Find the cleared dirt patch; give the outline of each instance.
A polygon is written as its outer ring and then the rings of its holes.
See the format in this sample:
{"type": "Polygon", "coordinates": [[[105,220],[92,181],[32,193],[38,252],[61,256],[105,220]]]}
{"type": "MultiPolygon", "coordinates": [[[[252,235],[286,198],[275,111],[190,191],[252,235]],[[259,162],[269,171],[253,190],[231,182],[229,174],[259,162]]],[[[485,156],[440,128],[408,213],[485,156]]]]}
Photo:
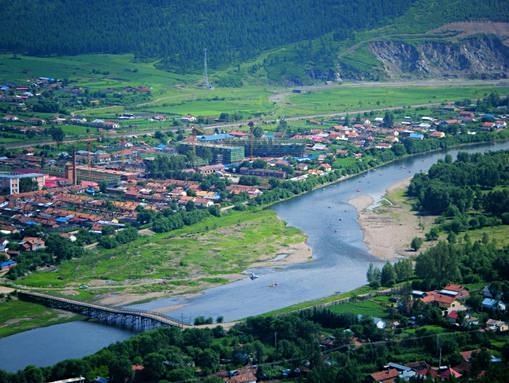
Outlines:
{"type": "Polygon", "coordinates": [[[453,31],[458,33],[457,37],[464,38],[472,35],[485,34],[491,34],[499,36],[504,43],[504,44],[509,46],[509,23],[503,22],[489,22],[459,22],[449,23],[429,32],[432,33],[441,33],[453,31]]]}

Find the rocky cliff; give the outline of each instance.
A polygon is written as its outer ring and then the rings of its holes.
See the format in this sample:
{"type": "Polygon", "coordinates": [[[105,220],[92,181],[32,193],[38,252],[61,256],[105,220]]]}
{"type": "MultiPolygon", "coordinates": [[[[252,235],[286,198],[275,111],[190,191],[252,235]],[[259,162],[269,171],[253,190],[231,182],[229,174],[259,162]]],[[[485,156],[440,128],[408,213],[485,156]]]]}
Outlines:
{"type": "Polygon", "coordinates": [[[456,77],[469,78],[507,78],[509,73],[509,48],[497,36],[473,36],[457,41],[436,40],[409,42],[390,40],[384,41],[373,41],[369,43],[369,50],[383,65],[385,75],[389,78],[452,78],[456,77]]]}

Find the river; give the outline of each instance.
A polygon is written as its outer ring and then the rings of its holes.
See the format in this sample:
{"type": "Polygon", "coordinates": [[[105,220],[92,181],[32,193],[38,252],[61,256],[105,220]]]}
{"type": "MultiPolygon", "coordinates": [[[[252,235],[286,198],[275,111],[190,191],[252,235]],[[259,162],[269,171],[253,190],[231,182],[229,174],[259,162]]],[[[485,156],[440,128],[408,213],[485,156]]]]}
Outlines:
{"type": "MultiPolygon", "coordinates": [[[[276,205],[273,208],[281,219],[300,229],[306,234],[313,253],[313,261],[305,264],[291,266],[281,269],[255,269],[260,278],[252,281],[248,278],[229,284],[207,290],[200,294],[187,298],[164,298],[129,307],[140,309],[160,311],[176,318],[191,321],[197,316],[216,317],[223,316],[226,322],[266,312],[294,304],[354,289],[366,283],[366,271],[369,264],[379,262],[369,252],[362,240],[362,232],[357,221],[357,211],[347,201],[360,194],[371,196],[377,202],[384,194],[386,189],[418,172],[427,171],[432,164],[446,155],[443,151],[405,159],[276,205]]],[[[127,338],[131,333],[101,325],[84,322],[72,322],[29,331],[0,339],[0,368],[13,371],[30,364],[42,366],[50,365],[62,359],[87,355],[113,342],[127,338]]],[[[460,149],[469,153],[509,149],[509,142],[492,145],[482,145],[460,149]]],[[[447,153],[455,157],[459,150],[452,150],[447,153]]]]}

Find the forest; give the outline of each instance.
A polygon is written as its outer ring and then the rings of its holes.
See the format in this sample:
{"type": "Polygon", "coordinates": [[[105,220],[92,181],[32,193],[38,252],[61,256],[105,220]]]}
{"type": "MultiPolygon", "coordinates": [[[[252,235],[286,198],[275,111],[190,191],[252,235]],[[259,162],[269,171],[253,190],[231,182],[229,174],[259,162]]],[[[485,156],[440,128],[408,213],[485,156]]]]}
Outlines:
{"type": "Polygon", "coordinates": [[[7,51],[40,55],[72,55],[86,53],[134,53],[139,57],[162,58],[166,66],[183,71],[202,67],[204,47],[208,49],[210,66],[216,67],[229,63],[242,61],[264,50],[303,40],[312,39],[334,31],[346,31],[377,26],[385,19],[400,15],[412,4],[413,0],[397,0],[389,1],[365,0],[353,3],[345,0],[307,0],[296,2],[289,0],[272,1],[268,0],[213,1],[207,0],[188,1],[148,0],[139,1],[131,0],[77,0],[73,1],[57,0],[46,0],[34,2],[2,0],[0,4],[4,18],[0,26],[0,47],[7,51]]]}
{"type": "MultiPolygon", "coordinates": [[[[111,383],[142,382],[152,383],[191,382],[220,383],[225,381],[217,376],[218,371],[228,372],[246,366],[256,366],[256,375],[258,379],[290,378],[293,382],[326,383],[336,382],[347,383],[362,383],[370,372],[380,369],[389,361],[404,363],[419,359],[439,363],[437,349],[441,350],[440,360],[447,364],[456,364],[460,359],[459,351],[466,348],[479,347],[467,379],[471,382],[503,383],[508,372],[509,344],[500,337],[501,353],[504,363],[489,364],[491,335],[478,331],[452,332],[435,333],[422,328],[406,335],[400,332],[391,333],[378,328],[370,317],[361,318],[352,314],[338,314],[326,308],[317,308],[286,316],[249,318],[226,332],[220,327],[209,329],[190,329],[166,328],[143,333],[121,343],[114,344],[92,355],[82,359],[62,361],[51,367],[41,368],[29,366],[14,375],[0,371],[0,383],[40,383],[71,376],[83,376],[91,381],[98,376],[109,376],[111,383]],[[132,365],[143,366],[143,370],[133,371],[132,365]],[[353,337],[363,344],[353,347],[353,337]]],[[[420,321],[431,323],[436,320],[437,314],[433,307],[422,307],[417,301],[412,310],[422,313],[420,321]]],[[[404,318],[395,311],[394,318],[404,318]]]]}
{"type": "Polygon", "coordinates": [[[470,154],[462,152],[458,154],[457,160],[453,162],[451,156],[447,155],[444,160],[432,166],[427,174],[420,173],[413,177],[408,190],[408,195],[417,199],[415,206],[418,211],[434,214],[442,214],[446,217],[455,218],[454,223],[458,220],[467,221],[466,224],[475,227],[504,223],[509,223],[509,152],[502,151],[483,154],[470,154]]]}

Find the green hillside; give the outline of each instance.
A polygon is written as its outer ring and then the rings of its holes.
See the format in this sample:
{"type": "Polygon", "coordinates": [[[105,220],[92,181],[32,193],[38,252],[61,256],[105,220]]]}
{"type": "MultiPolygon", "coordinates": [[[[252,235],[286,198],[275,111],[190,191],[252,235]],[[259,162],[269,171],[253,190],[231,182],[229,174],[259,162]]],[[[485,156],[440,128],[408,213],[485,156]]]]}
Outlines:
{"type": "MultiPolygon", "coordinates": [[[[405,63],[413,56],[419,56],[419,46],[430,41],[447,44],[457,44],[454,33],[429,33],[433,29],[454,21],[509,21],[509,3],[505,0],[382,0],[304,0],[296,2],[291,0],[192,0],[41,0],[29,3],[25,0],[0,0],[3,18],[0,24],[0,50],[39,56],[64,56],[99,53],[133,54],[138,61],[156,63],[157,67],[176,73],[200,75],[203,64],[203,49],[207,48],[210,68],[216,86],[238,87],[247,83],[271,83],[291,86],[343,79],[379,80],[394,77],[481,77],[468,68],[455,68],[466,59],[459,57],[462,50],[478,50],[493,64],[486,76],[494,78],[507,75],[509,64],[509,49],[493,36],[488,41],[468,42],[467,46],[425,46],[430,55],[452,56],[451,73],[445,68],[414,68],[422,58],[416,57],[415,62],[405,63]],[[395,73],[388,73],[389,63],[374,52],[373,41],[393,41],[407,44],[400,53],[392,46],[380,46],[379,50],[404,62],[395,73]]],[[[467,63],[474,68],[476,63],[467,63]]]]}
{"type": "MultiPolygon", "coordinates": [[[[337,34],[329,33],[312,40],[301,41],[275,50],[265,55],[248,69],[248,73],[255,73],[260,77],[265,77],[270,81],[277,81],[290,84],[311,83],[319,80],[356,79],[379,80],[387,77],[382,64],[368,47],[372,41],[395,41],[417,46],[425,42],[444,43],[457,43],[457,34],[432,31],[448,23],[466,21],[493,22],[509,22],[509,2],[497,0],[454,0],[448,1],[426,0],[416,0],[404,14],[380,27],[354,31],[339,38],[337,34]]],[[[507,69],[509,62],[509,53],[497,37],[491,36],[488,42],[494,51],[500,53],[499,59],[507,69]]],[[[484,33],[480,29],[479,34],[484,33]]]]}
{"type": "Polygon", "coordinates": [[[163,66],[181,71],[201,68],[204,47],[208,49],[212,67],[241,62],[265,50],[299,41],[316,38],[328,33],[334,33],[337,38],[345,37],[350,31],[384,25],[387,19],[402,15],[415,0],[365,0],[354,2],[347,0],[301,0],[297,2],[290,0],[192,0],[42,0],[28,2],[24,0],[0,0],[3,18],[0,27],[0,48],[21,53],[41,55],[71,55],[87,53],[133,53],[140,57],[161,58],[163,66]]]}

